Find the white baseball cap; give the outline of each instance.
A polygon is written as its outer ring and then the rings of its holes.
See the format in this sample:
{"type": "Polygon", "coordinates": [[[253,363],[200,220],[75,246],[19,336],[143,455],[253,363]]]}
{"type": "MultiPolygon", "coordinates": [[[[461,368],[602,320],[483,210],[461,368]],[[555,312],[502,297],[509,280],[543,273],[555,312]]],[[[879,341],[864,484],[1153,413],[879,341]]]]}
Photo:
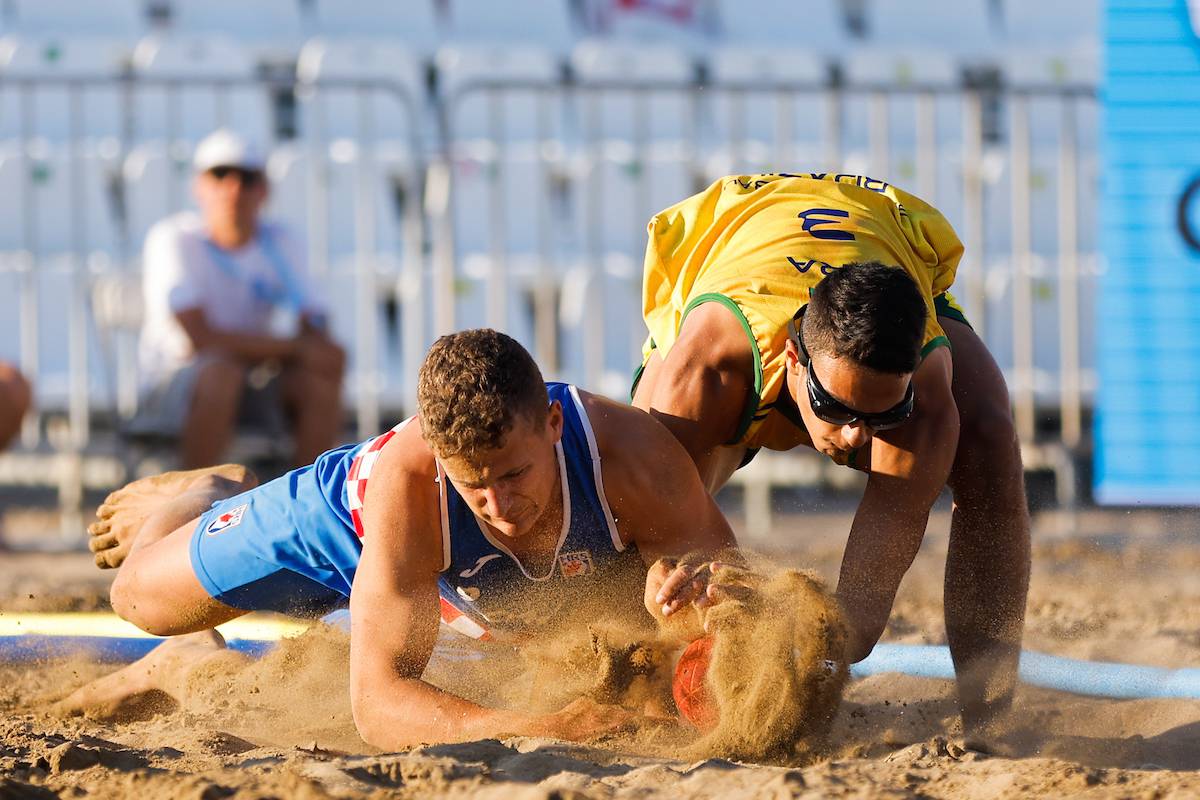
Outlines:
{"type": "Polygon", "coordinates": [[[193,166],[197,173],[203,173],[217,167],[232,167],[262,172],[266,163],[261,151],[256,144],[228,128],[220,128],[207,136],[199,143],[194,153],[193,166]]]}

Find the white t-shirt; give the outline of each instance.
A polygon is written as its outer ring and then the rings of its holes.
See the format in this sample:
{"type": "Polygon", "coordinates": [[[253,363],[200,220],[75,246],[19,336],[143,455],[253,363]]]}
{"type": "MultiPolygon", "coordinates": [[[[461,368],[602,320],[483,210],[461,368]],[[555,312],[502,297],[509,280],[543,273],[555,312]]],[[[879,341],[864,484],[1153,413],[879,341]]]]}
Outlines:
{"type": "Polygon", "coordinates": [[[262,334],[273,332],[272,320],[278,310],[297,315],[302,311],[323,312],[308,282],[306,257],[298,242],[277,223],[261,222],[255,239],[235,252],[219,248],[209,240],[202,217],[194,211],[185,211],[158,222],[148,232],[144,246],[143,281],[144,314],[139,346],[139,363],[143,386],[154,385],[168,374],[187,364],[194,355],[189,337],[174,315],[183,310],[201,308],[210,326],[223,331],[262,334]]]}

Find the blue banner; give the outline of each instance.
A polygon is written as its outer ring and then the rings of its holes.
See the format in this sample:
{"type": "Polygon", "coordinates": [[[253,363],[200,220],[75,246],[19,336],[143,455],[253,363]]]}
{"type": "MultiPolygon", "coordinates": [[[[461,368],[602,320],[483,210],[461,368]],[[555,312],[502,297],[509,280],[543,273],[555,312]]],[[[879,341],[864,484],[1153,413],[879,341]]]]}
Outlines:
{"type": "Polygon", "coordinates": [[[1200,505],[1200,0],[1106,0],[1102,245],[1105,263],[1097,312],[1099,388],[1096,402],[1094,492],[1098,503],[1116,504],[1200,505]]]}

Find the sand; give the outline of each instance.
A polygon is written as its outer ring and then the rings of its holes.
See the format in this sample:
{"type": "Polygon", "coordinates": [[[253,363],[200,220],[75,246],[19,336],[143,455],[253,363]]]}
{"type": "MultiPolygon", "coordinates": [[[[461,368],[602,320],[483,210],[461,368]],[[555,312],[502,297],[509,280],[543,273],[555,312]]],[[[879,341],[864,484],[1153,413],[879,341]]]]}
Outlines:
{"type": "MultiPolygon", "coordinates": [[[[1080,697],[1023,687],[1018,697],[1019,732],[1008,740],[972,749],[962,739],[950,682],[884,674],[849,683],[824,749],[792,767],[664,757],[644,740],[618,737],[584,746],[522,737],[421,748],[402,754],[375,754],[358,740],[350,720],[343,668],[344,645],[333,636],[294,646],[246,669],[199,679],[185,708],[122,725],[47,717],[44,701],[112,668],[79,659],[32,666],[0,666],[0,797],[298,797],[734,797],[1200,797],[1200,701],[1158,700],[1119,701],[1080,697]]],[[[1200,665],[1200,537],[1193,517],[1100,514],[1074,519],[1039,517],[1026,647],[1067,656],[1171,666],[1200,665]]],[[[107,575],[95,570],[88,554],[65,556],[0,554],[0,609],[56,610],[102,607],[107,575]]],[[[885,640],[918,643],[944,643],[940,603],[945,521],[941,514],[903,587],[885,640]]],[[[828,577],[835,574],[845,516],[780,518],[778,536],[758,544],[777,563],[811,568],[828,577]]]]}

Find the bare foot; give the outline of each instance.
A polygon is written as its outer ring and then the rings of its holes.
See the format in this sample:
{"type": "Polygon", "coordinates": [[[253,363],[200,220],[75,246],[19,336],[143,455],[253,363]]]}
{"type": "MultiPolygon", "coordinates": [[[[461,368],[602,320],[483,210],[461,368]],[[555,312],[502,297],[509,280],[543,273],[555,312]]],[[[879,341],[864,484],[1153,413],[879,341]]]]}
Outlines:
{"type": "Polygon", "coordinates": [[[214,629],[169,638],[141,659],[114,672],[86,684],[50,706],[50,713],[59,717],[82,716],[98,720],[124,722],[146,719],[154,715],[171,711],[186,701],[188,675],[199,666],[215,659],[231,657],[241,660],[244,656],[225,649],[224,640],[214,629]]]}
{"type": "Polygon", "coordinates": [[[168,472],[136,480],[109,495],[96,511],[97,520],[88,527],[89,547],[95,555],[95,562],[101,569],[118,567],[125,559],[134,540],[148,517],[166,502],[215,478],[225,479],[238,492],[257,486],[257,479],[252,472],[242,465],[226,464],[197,470],[168,472]]]}

